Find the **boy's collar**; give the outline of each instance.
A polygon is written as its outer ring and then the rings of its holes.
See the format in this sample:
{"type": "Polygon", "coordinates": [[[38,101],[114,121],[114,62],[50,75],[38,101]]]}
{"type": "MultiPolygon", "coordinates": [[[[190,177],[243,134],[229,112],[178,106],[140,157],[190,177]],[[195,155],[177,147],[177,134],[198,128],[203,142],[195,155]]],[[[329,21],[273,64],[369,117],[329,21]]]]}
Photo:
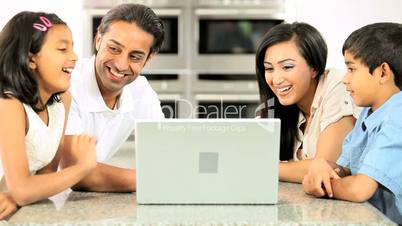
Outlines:
{"type": "Polygon", "coordinates": [[[384,115],[388,112],[390,108],[396,104],[402,104],[402,92],[398,92],[392,96],[378,108],[374,111],[373,112],[371,107],[367,109],[368,110],[361,113],[363,114],[367,114],[362,116],[365,118],[362,123],[363,130],[365,131],[364,127],[365,127],[370,131],[371,131],[375,128],[380,124],[381,124],[384,119],[384,115]]]}

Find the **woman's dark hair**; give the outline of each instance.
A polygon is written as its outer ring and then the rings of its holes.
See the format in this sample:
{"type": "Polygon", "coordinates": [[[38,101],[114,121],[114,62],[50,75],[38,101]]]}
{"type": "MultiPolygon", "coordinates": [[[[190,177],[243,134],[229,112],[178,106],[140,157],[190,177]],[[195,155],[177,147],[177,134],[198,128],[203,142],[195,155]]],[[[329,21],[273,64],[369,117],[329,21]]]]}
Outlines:
{"type": "Polygon", "coordinates": [[[58,93],[52,95],[47,103],[42,103],[39,93],[37,74],[29,67],[30,57],[38,53],[41,49],[45,41],[48,30],[42,31],[33,27],[35,23],[44,24],[40,17],[42,16],[48,19],[53,25],[58,24],[67,24],[54,14],[50,14],[42,12],[31,12],[25,11],[17,14],[6,24],[0,34],[0,98],[9,98],[9,95],[14,96],[23,103],[30,105],[36,112],[43,111],[46,105],[51,105],[56,101],[60,101],[58,93]]]}
{"type": "Polygon", "coordinates": [[[269,116],[281,119],[280,160],[289,160],[293,158],[294,147],[296,139],[300,139],[298,136],[298,120],[300,111],[296,104],[285,106],[281,105],[278,99],[268,85],[265,79],[265,74],[264,59],[267,48],[280,43],[288,41],[294,41],[302,57],[306,60],[307,64],[317,72],[316,80],[324,73],[326,65],[327,53],[327,47],[325,41],[317,29],[308,24],[296,22],[291,24],[286,23],[277,25],[268,31],[264,36],[258,47],[256,55],[256,70],[259,87],[260,97],[263,106],[261,111],[259,113],[262,118],[267,118],[269,113],[274,112],[269,116]]]}
{"type": "Polygon", "coordinates": [[[113,8],[106,13],[103,17],[100,24],[97,29],[97,32],[102,35],[108,31],[109,27],[113,22],[118,21],[124,21],[130,23],[134,23],[145,31],[150,34],[154,37],[154,42],[151,48],[150,53],[157,53],[160,49],[164,39],[164,27],[161,19],[153,12],[151,8],[140,4],[122,4],[113,8]]]}
{"type": "Polygon", "coordinates": [[[372,74],[375,68],[376,68],[385,62],[389,65],[394,74],[394,82],[401,90],[402,86],[402,62],[401,58],[402,54],[402,24],[396,23],[376,23],[367,25],[351,33],[344,43],[342,51],[344,56],[346,50],[353,55],[355,59],[358,59],[369,68],[369,72],[372,74]]]}

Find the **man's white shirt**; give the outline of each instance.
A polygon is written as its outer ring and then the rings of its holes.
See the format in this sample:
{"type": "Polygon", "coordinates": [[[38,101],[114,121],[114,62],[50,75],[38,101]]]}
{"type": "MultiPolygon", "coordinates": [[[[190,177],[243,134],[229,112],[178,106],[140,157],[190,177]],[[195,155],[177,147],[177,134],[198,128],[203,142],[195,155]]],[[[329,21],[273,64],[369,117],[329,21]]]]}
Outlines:
{"type": "Polygon", "coordinates": [[[121,95],[116,109],[113,110],[107,107],[101,95],[96,81],[94,68],[95,68],[94,62],[95,58],[82,59],[78,61],[72,74],[70,91],[72,95],[72,101],[65,133],[66,135],[85,134],[95,136],[97,140],[96,150],[97,152],[97,161],[102,162],[107,160],[113,156],[134,130],[135,120],[140,119],[161,119],[164,117],[157,94],[153,90],[145,77],[140,76],[131,83],[125,86],[121,95]]]}

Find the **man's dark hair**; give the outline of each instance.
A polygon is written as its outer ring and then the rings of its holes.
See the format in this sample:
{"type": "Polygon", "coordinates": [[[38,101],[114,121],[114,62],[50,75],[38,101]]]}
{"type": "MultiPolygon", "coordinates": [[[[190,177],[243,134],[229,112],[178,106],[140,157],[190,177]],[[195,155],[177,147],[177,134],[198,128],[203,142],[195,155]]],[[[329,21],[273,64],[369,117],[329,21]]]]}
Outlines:
{"type": "Polygon", "coordinates": [[[100,24],[97,29],[98,34],[102,35],[106,33],[113,22],[118,21],[124,21],[130,23],[134,23],[142,29],[154,37],[154,42],[151,48],[150,53],[157,53],[160,49],[164,39],[164,27],[161,19],[154,13],[152,9],[146,6],[139,4],[122,4],[113,8],[104,15],[102,19],[100,24]]]}

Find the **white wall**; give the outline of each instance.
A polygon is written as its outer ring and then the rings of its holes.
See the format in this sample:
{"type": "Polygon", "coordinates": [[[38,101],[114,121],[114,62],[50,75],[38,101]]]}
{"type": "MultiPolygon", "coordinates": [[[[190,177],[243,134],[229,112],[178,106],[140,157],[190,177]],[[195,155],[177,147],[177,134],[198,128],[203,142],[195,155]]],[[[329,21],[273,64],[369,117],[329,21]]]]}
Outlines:
{"type": "MultiPolygon", "coordinates": [[[[300,21],[309,23],[320,30],[327,42],[329,50],[328,67],[335,67],[344,68],[341,50],[344,41],[351,32],[364,25],[375,22],[385,21],[389,21],[402,23],[402,1],[398,0],[286,0],[287,6],[287,22],[300,21]]],[[[22,10],[54,12],[65,21],[68,23],[73,33],[75,44],[75,50],[80,58],[83,54],[84,32],[92,32],[90,31],[84,31],[83,23],[84,15],[82,0],[13,0],[8,2],[0,8],[0,27],[2,28],[11,17],[22,10]]]]}
{"type": "Polygon", "coordinates": [[[402,1],[398,0],[288,0],[288,21],[291,22],[295,21],[306,22],[317,28],[323,35],[327,43],[329,51],[329,56],[327,66],[332,67],[344,68],[343,57],[341,51],[343,43],[350,33],[359,28],[365,25],[376,22],[395,22],[402,23],[402,1]]]}

